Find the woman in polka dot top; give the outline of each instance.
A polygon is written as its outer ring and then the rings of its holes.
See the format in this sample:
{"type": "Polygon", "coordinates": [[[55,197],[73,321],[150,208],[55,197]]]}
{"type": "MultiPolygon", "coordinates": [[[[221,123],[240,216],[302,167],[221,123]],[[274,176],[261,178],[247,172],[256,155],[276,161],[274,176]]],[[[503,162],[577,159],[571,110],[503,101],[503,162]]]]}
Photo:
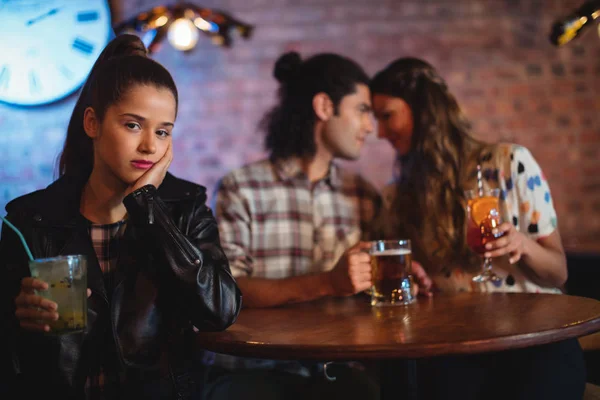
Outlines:
{"type": "MultiPolygon", "coordinates": [[[[429,64],[415,58],[404,58],[394,62],[376,75],[371,83],[373,108],[378,121],[379,136],[388,140],[397,151],[397,173],[393,183],[383,190],[387,211],[374,227],[374,234],[385,237],[411,239],[414,259],[421,263],[434,282],[433,291],[449,293],[464,291],[543,292],[560,294],[567,277],[566,262],[548,184],[538,164],[526,148],[512,144],[488,144],[474,139],[454,97],[448,90],[446,83],[429,64]],[[501,193],[500,207],[504,222],[498,227],[505,235],[489,244],[485,256],[494,258],[494,270],[501,279],[484,283],[474,283],[472,277],[481,271],[481,259],[470,250],[466,242],[466,190],[477,189],[477,165],[481,170],[484,188],[499,188],[501,193]]],[[[419,397],[427,400],[452,398],[469,399],[582,399],[585,385],[585,368],[581,348],[575,338],[561,342],[493,354],[447,357],[419,360],[419,397]]]]}
{"type": "Polygon", "coordinates": [[[433,280],[433,290],[444,292],[475,291],[534,292],[560,293],[567,276],[566,260],[559,233],[549,186],[537,162],[525,147],[508,143],[490,144],[481,142],[471,137],[469,126],[452,94],[434,69],[423,61],[415,59],[400,59],[375,76],[371,84],[374,110],[378,121],[379,136],[388,140],[397,151],[398,172],[393,182],[384,188],[383,195],[388,211],[378,233],[387,237],[406,237],[412,240],[414,259],[420,262],[433,280]],[[464,191],[477,188],[477,165],[481,166],[484,188],[501,188],[500,207],[504,223],[500,227],[503,237],[489,244],[485,256],[493,258],[494,270],[501,279],[484,283],[473,282],[472,277],[481,272],[481,259],[473,254],[466,244],[466,199],[464,191]]]}
{"type": "MultiPolygon", "coordinates": [[[[388,140],[397,151],[397,173],[393,183],[383,190],[387,211],[374,227],[374,234],[385,237],[412,239],[413,259],[420,262],[433,280],[433,292],[450,293],[464,291],[543,292],[560,294],[567,277],[567,267],[549,187],[538,164],[526,148],[512,144],[488,144],[472,138],[468,124],[445,82],[428,63],[414,58],[404,58],[394,62],[374,77],[371,83],[373,105],[379,128],[379,136],[388,140]],[[473,282],[472,277],[481,271],[481,259],[470,250],[466,242],[467,215],[465,190],[476,190],[479,165],[484,188],[500,188],[500,208],[504,222],[498,228],[504,235],[489,244],[485,256],[494,258],[494,270],[501,279],[484,283],[473,282]]],[[[488,399],[582,399],[585,386],[585,366],[581,349],[575,338],[561,342],[492,354],[446,357],[418,360],[419,399],[447,399],[449,394],[463,400],[488,399]]]]}

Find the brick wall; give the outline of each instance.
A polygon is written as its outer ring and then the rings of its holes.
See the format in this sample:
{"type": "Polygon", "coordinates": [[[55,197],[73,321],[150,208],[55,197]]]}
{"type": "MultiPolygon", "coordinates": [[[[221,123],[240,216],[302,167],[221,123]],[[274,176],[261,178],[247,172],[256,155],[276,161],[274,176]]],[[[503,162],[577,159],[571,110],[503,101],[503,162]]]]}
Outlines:
{"type": "MultiPolygon", "coordinates": [[[[425,58],[439,69],[474,123],[477,135],[484,140],[509,140],[529,147],[549,179],[558,212],[562,236],[569,241],[584,240],[600,234],[600,166],[597,161],[600,147],[600,39],[594,30],[563,48],[554,48],[547,39],[549,27],[555,17],[565,15],[580,5],[580,1],[550,0],[302,0],[202,0],[199,4],[220,8],[257,27],[251,41],[236,40],[232,49],[217,48],[201,38],[196,50],[188,54],[179,53],[166,44],[155,57],[174,74],[181,94],[181,106],[174,137],[176,157],[171,170],[178,175],[213,188],[218,178],[231,169],[263,156],[262,135],[256,128],[257,121],[273,102],[276,85],[271,76],[273,62],[281,52],[294,49],[306,56],[321,51],[338,52],[356,59],[370,73],[374,73],[396,57],[410,55],[425,58]]],[[[0,208],[13,197],[46,185],[52,180],[53,166],[74,101],[72,97],[60,103],[34,110],[0,107],[0,208]]],[[[390,178],[393,153],[388,145],[372,136],[368,141],[361,160],[347,165],[362,172],[379,187],[390,178]]],[[[115,0],[116,18],[122,18],[163,3],[155,0],[115,0]]]]}

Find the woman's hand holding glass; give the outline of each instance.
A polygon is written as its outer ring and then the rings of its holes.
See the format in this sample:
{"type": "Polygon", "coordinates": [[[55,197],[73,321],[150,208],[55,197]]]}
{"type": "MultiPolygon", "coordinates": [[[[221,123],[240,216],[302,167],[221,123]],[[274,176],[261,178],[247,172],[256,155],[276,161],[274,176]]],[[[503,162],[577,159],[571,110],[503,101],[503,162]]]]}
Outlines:
{"type": "Polygon", "coordinates": [[[413,295],[416,296],[419,294],[428,297],[432,297],[432,281],[428,275],[425,271],[421,264],[413,260],[411,264],[411,275],[413,276],[415,283],[413,286],[413,295]]]}
{"type": "MultiPolygon", "coordinates": [[[[39,332],[46,332],[50,331],[50,323],[58,320],[58,304],[35,293],[37,291],[43,291],[48,289],[48,283],[36,278],[26,277],[21,280],[21,289],[15,300],[15,314],[22,329],[39,332]]],[[[88,298],[91,294],[91,291],[88,287],[87,292],[88,298]]]]}
{"type": "Polygon", "coordinates": [[[503,235],[498,239],[486,244],[484,257],[488,257],[490,258],[502,256],[509,253],[509,262],[513,264],[519,261],[523,257],[525,245],[527,239],[524,234],[518,231],[512,223],[505,222],[500,225],[492,232],[496,235],[503,235]]]}
{"type": "Polygon", "coordinates": [[[48,283],[35,278],[27,277],[22,279],[20,292],[15,299],[15,307],[16,305],[15,315],[19,321],[21,328],[32,331],[47,332],[50,330],[49,323],[58,320],[57,304],[35,293],[36,290],[42,291],[48,289],[48,283]]]}

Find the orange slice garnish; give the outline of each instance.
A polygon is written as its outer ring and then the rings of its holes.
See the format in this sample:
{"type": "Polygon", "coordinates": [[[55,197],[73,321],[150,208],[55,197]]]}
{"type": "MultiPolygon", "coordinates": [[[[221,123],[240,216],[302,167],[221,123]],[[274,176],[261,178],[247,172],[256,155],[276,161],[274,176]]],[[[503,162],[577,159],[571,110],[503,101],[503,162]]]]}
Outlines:
{"type": "Polygon", "coordinates": [[[469,200],[469,205],[471,209],[471,217],[474,222],[478,226],[490,215],[490,211],[495,209],[498,210],[499,204],[498,198],[490,196],[485,196],[487,197],[483,197],[469,200]]]}

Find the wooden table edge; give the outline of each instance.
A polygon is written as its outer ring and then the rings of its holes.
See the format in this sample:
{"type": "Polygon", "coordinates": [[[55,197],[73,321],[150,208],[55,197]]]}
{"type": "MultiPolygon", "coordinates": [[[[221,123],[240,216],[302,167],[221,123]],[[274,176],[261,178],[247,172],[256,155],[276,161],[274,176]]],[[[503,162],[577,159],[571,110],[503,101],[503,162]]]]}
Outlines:
{"type": "Polygon", "coordinates": [[[219,333],[199,333],[197,337],[199,346],[205,350],[217,353],[246,357],[280,360],[324,360],[328,361],[390,359],[435,357],[436,356],[483,353],[522,348],[556,342],[567,339],[580,337],[600,331],[600,317],[549,330],[489,339],[450,343],[387,345],[373,345],[357,347],[347,347],[320,345],[299,345],[291,347],[285,344],[273,344],[257,342],[224,341],[219,339],[219,333]]]}

